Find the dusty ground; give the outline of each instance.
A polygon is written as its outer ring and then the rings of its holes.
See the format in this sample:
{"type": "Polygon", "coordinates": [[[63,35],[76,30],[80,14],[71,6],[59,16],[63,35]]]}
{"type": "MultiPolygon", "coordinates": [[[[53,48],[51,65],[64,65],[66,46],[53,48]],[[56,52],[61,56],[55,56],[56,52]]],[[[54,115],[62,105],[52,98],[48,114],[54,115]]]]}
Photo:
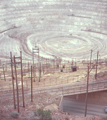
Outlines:
{"type": "MultiPolygon", "coordinates": [[[[67,113],[60,111],[58,108],[61,98],[59,97],[55,97],[55,95],[45,94],[38,94],[40,95],[35,95],[33,98],[33,102],[30,101],[30,96],[27,96],[25,102],[25,108],[22,107],[22,102],[21,102],[22,100],[20,99],[20,114],[18,120],[36,120],[36,116],[34,116],[34,112],[38,109],[41,108],[45,110],[51,110],[51,113],[53,120],[66,120],[68,118],[70,120],[100,120],[101,117],[96,116],[90,117],[83,117],[70,115],[67,113]]],[[[12,118],[10,118],[10,113],[14,111],[17,111],[17,109],[14,109],[13,102],[13,100],[9,100],[10,99],[6,100],[1,100],[0,103],[0,120],[16,120],[12,118]]]]}
{"type": "MultiPolygon", "coordinates": [[[[44,74],[42,70],[41,74],[41,78],[39,83],[38,80],[39,82],[38,75],[38,70],[36,70],[35,77],[35,82],[33,82],[33,86],[37,88],[38,87],[43,87],[57,85],[72,84],[78,82],[86,82],[87,78],[86,79],[87,73],[87,64],[79,62],[76,63],[78,70],[76,72],[72,72],[71,67],[71,63],[65,63],[65,69],[64,67],[63,72],[60,72],[60,69],[62,69],[63,64],[61,64],[59,69],[54,69],[53,65],[51,68],[45,69],[45,70],[44,74]]],[[[1,70],[0,68],[1,74],[0,89],[2,92],[7,89],[8,90],[12,90],[12,86],[11,75],[10,67],[9,65],[6,72],[5,70],[5,74],[6,82],[4,79],[4,75],[1,67],[1,70]]],[[[30,68],[28,72],[27,66],[23,66],[23,73],[24,85],[24,89],[30,89],[31,85],[31,72],[30,68]]],[[[96,71],[100,74],[98,74],[98,79],[96,80],[102,80],[106,79],[107,76],[106,72],[107,66],[106,67],[105,63],[101,63],[103,64],[98,65],[98,70],[96,71]]],[[[90,73],[90,82],[93,81],[95,81],[95,77],[96,67],[94,67],[94,69],[92,69],[90,73]]],[[[16,69],[20,72],[17,73],[19,73],[18,76],[18,80],[19,88],[21,88],[21,81],[20,83],[21,79],[20,70],[18,70],[20,68],[16,69]]],[[[16,82],[15,83],[16,85],[16,82]]]]}
{"type": "MultiPolygon", "coordinates": [[[[59,111],[59,106],[61,98],[54,95],[49,94],[45,93],[46,94],[38,94],[34,95],[33,100],[33,102],[31,102],[31,100],[30,96],[26,96],[25,99],[25,108],[22,107],[22,101],[20,97],[20,111],[19,120],[31,120],[36,117],[33,114],[33,112],[37,110],[38,108],[47,109],[51,110],[52,116],[57,120],[61,120],[59,119],[65,120],[65,118],[68,118],[72,120],[100,120],[101,117],[96,116],[92,117],[86,117],[88,118],[78,116],[68,115],[68,114],[61,111],[59,111]]],[[[41,82],[37,84],[37,80],[34,84],[35,84],[35,87],[37,87],[39,88],[44,86],[45,87],[52,85],[54,86],[56,85],[56,77],[57,79],[57,84],[61,85],[68,84],[72,84],[76,82],[81,81],[81,78],[85,83],[86,79],[84,76],[87,75],[87,64],[85,64],[81,63],[77,64],[78,68],[77,72],[71,72],[65,73],[67,72],[61,73],[63,72],[50,73],[49,71],[43,75],[42,73],[41,82]],[[44,82],[46,84],[40,84],[44,82]],[[54,79],[55,81],[53,81],[54,79]],[[53,77],[53,80],[52,79],[53,77]]],[[[13,100],[10,99],[0,100],[0,120],[4,120],[13,119],[9,116],[12,111],[16,111],[18,110],[14,109],[13,102],[13,100]]],[[[3,89],[6,90],[7,88],[10,90],[11,88],[11,91],[4,91],[6,92],[2,91],[1,90],[0,94],[7,93],[13,92],[12,91],[12,85],[11,87],[12,82],[10,78],[5,81],[4,80],[0,81],[1,85],[1,89],[3,85],[3,89]]],[[[99,65],[98,71],[99,75],[98,81],[99,80],[103,79],[107,77],[106,74],[106,66],[102,64],[103,65],[99,65]]],[[[25,90],[28,90],[30,86],[30,78],[25,77],[28,76],[29,73],[24,76],[24,81],[27,81],[27,85],[25,82],[25,90]]],[[[95,69],[93,69],[90,74],[90,80],[93,79],[94,79],[95,69]]]]}

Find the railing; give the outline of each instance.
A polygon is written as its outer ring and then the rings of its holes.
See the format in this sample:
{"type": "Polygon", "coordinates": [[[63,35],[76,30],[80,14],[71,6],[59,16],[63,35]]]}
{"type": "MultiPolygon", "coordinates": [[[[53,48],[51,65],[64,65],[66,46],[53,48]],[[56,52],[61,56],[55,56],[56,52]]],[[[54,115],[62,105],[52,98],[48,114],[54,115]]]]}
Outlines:
{"type": "MultiPolygon", "coordinates": [[[[80,83],[76,84],[72,85],[73,84],[67,85],[63,85],[65,86],[58,85],[54,87],[53,86],[46,88],[47,87],[34,88],[33,86],[33,94],[36,95],[34,94],[47,93],[53,93],[57,96],[60,96],[73,95],[86,93],[86,89],[87,89],[86,83],[80,83]]],[[[96,81],[92,82],[89,84],[88,93],[93,92],[95,92],[107,90],[107,80],[102,80],[104,81],[96,81]]],[[[25,89],[24,93],[26,94],[24,95],[28,95],[31,94],[30,89],[25,89]]],[[[12,98],[12,94],[10,95],[7,94],[7,92],[4,94],[3,95],[8,98],[12,98]]],[[[21,95],[21,87],[19,91],[20,97],[21,95]]]]}
{"type": "MultiPolygon", "coordinates": [[[[70,95],[79,94],[86,93],[86,88],[87,88],[85,83],[81,83],[77,85],[72,85],[72,84],[64,86],[59,87],[61,86],[59,86],[47,88],[42,88],[36,89],[35,87],[34,92],[36,93],[41,93],[48,92],[52,93],[50,92],[54,93],[53,92],[57,94],[55,95],[70,95]]],[[[96,81],[90,84],[89,83],[89,88],[88,92],[93,92],[107,90],[107,80],[102,80],[104,81],[96,81]]]]}

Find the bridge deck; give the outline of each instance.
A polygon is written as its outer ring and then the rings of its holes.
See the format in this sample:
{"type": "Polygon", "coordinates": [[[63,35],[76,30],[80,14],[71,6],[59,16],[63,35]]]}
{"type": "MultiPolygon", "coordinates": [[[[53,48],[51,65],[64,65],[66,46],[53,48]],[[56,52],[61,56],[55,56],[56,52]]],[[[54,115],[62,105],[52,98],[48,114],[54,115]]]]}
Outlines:
{"type": "MultiPolygon", "coordinates": [[[[47,88],[48,87],[39,87],[37,88],[33,87],[33,94],[45,93],[49,93],[54,94],[58,96],[60,96],[73,95],[86,93],[87,86],[86,82],[77,82],[72,84],[61,85],[51,86],[47,88]]],[[[88,92],[90,93],[91,92],[103,91],[107,90],[107,80],[104,80],[100,81],[94,81],[90,83],[89,84],[88,92]]],[[[1,98],[0,99],[2,99],[2,96],[5,96],[6,99],[6,97],[8,98],[12,98],[12,93],[8,94],[7,93],[5,94],[0,95],[1,98]]],[[[30,88],[28,91],[27,89],[24,93],[27,95],[31,94],[30,93],[30,88]]],[[[21,97],[21,92],[19,93],[20,95],[21,97]]]]}

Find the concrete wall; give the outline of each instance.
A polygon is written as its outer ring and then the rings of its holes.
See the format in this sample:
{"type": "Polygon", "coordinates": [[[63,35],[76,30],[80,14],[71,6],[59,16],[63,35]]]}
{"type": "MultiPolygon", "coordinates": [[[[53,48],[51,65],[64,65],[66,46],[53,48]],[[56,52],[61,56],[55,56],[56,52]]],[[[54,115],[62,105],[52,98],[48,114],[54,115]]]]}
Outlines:
{"type": "MultiPolygon", "coordinates": [[[[88,96],[88,103],[91,103],[103,105],[107,105],[107,91],[100,91],[102,92],[97,92],[89,93],[88,96]]],[[[84,102],[85,102],[85,98],[86,94],[81,94],[79,95],[67,96],[65,96],[70,98],[73,99],[78,100],[84,102]]]]}
{"type": "MultiPolygon", "coordinates": [[[[89,103],[100,104],[106,105],[107,103],[107,91],[101,91],[103,92],[99,92],[89,93],[88,96],[88,101],[89,103]]],[[[80,100],[84,101],[85,99],[85,95],[87,94],[83,94],[78,96],[78,100],[79,100],[82,101],[80,100]]]]}
{"type": "Polygon", "coordinates": [[[59,106],[59,110],[63,111],[63,96],[62,96],[59,106]]]}

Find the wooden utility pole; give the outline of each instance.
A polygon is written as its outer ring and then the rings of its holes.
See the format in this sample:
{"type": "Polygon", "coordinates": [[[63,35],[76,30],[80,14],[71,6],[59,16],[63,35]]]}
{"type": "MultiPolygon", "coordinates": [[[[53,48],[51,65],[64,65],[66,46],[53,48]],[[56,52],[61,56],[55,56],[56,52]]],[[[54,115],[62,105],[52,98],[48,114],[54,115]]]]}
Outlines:
{"type": "Polygon", "coordinates": [[[29,71],[29,61],[28,63],[28,73],[29,71]]]}
{"type": "Polygon", "coordinates": [[[13,91],[13,95],[14,105],[14,109],[16,109],[15,96],[15,95],[14,82],[14,81],[13,68],[13,66],[12,55],[11,51],[10,53],[11,65],[11,74],[12,72],[11,76],[12,74],[12,79],[13,91]]]}
{"type": "Polygon", "coordinates": [[[30,78],[29,67],[29,61],[28,63],[28,74],[30,78]]]}
{"type": "Polygon", "coordinates": [[[39,69],[39,81],[40,83],[41,73],[41,66],[39,53],[39,47],[38,50],[38,61],[39,67],[38,65],[39,69]]]}
{"type": "Polygon", "coordinates": [[[90,61],[90,67],[91,69],[91,65],[92,55],[93,50],[91,50],[90,61]]]}
{"type": "Polygon", "coordinates": [[[6,82],[5,72],[4,68],[4,64],[3,65],[3,69],[4,79],[6,82]]]}
{"type": "Polygon", "coordinates": [[[97,57],[96,66],[96,71],[95,78],[97,81],[97,72],[98,62],[99,50],[97,53],[97,57]]]}
{"type": "Polygon", "coordinates": [[[89,78],[89,65],[88,65],[87,78],[87,88],[86,93],[85,106],[85,118],[87,114],[87,108],[88,96],[88,90],[89,78]]]}
{"type": "Polygon", "coordinates": [[[21,79],[22,91],[22,95],[23,103],[23,107],[25,107],[24,96],[23,82],[23,76],[22,63],[22,52],[20,50],[20,57],[15,57],[14,55],[14,64],[15,70],[15,74],[16,78],[15,76],[16,80],[16,84],[17,94],[17,99],[18,111],[19,113],[19,98],[18,85],[17,75],[16,64],[21,64],[21,79]],[[16,59],[20,59],[20,62],[16,62],[16,59]]]}
{"type": "Polygon", "coordinates": [[[14,57],[14,61],[15,73],[16,83],[17,95],[17,100],[18,112],[19,114],[19,98],[18,87],[17,74],[16,68],[16,64],[15,55],[14,57]]]}
{"type": "Polygon", "coordinates": [[[34,53],[32,48],[32,54],[33,66],[34,64],[34,53]]]}
{"type": "Polygon", "coordinates": [[[41,63],[39,63],[39,81],[40,83],[41,73],[41,63]]]}
{"type": "Polygon", "coordinates": [[[6,64],[5,69],[6,67],[5,71],[7,71],[7,62],[6,60],[6,64]]]}
{"type": "Polygon", "coordinates": [[[23,76],[22,63],[22,52],[20,50],[20,58],[21,62],[20,60],[21,66],[21,79],[22,87],[22,91],[23,103],[23,107],[25,107],[24,97],[24,93],[23,82],[23,76]]]}
{"type": "Polygon", "coordinates": [[[32,65],[31,67],[31,102],[33,102],[33,88],[32,75],[32,65]]]}
{"type": "Polygon", "coordinates": [[[35,81],[35,73],[34,62],[34,52],[32,48],[32,53],[33,65],[33,71],[34,83],[35,81]]]}
{"type": "MultiPolygon", "coordinates": [[[[33,71],[34,83],[35,81],[35,73],[34,60],[34,54],[37,53],[38,53],[38,65],[40,60],[39,59],[39,49],[36,45],[35,48],[32,49],[33,62],[33,71]]],[[[38,68],[39,68],[39,67],[38,66],[38,68]]]]}
{"type": "Polygon", "coordinates": [[[38,62],[40,65],[40,58],[39,53],[40,55],[39,51],[40,52],[38,47],[38,62]]]}

